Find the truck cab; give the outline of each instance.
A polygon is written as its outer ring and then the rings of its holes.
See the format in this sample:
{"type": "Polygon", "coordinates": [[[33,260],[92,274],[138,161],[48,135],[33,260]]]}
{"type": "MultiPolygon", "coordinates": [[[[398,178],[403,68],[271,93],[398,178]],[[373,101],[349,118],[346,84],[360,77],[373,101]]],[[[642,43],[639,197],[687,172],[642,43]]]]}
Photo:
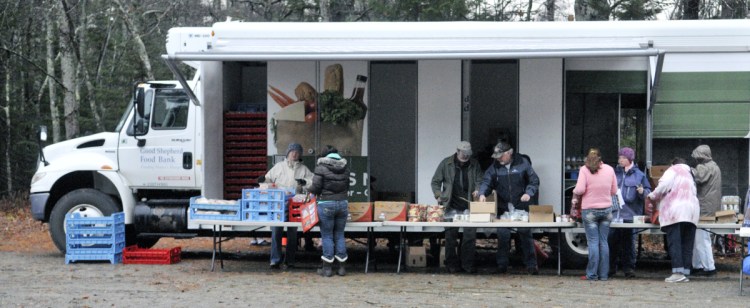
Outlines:
{"type": "MultiPolygon", "coordinates": [[[[136,242],[134,219],[136,203],[155,197],[177,199],[199,194],[200,188],[200,142],[196,142],[200,131],[200,108],[192,104],[179,83],[173,81],[142,82],[135,86],[132,99],[114,130],[64,141],[43,147],[37,170],[31,182],[30,198],[32,215],[37,220],[49,223],[50,235],[58,249],[65,252],[65,217],[72,212],[85,217],[107,216],[114,212],[124,212],[129,242],[136,242]]],[[[142,239],[142,244],[147,245],[155,243],[155,239],[142,239]]]]}

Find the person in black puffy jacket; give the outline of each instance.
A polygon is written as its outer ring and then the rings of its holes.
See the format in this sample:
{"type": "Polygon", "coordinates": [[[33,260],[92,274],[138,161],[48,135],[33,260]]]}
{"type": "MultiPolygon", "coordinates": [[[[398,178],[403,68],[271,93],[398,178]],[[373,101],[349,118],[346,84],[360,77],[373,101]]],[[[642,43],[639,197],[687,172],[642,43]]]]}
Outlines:
{"type": "Polygon", "coordinates": [[[322,242],[322,264],[318,271],[321,276],[328,277],[332,276],[333,272],[332,266],[334,261],[338,261],[339,266],[336,273],[341,276],[346,275],[345,264],[348,257],[345,244],[344,230],[346,225],[348,214],[349,171],[347,160],[339,155],[336,148],[329,146],[323,152],[323,156],[318,159],[309,191],[317,196],[319,223],[322,242]]]}

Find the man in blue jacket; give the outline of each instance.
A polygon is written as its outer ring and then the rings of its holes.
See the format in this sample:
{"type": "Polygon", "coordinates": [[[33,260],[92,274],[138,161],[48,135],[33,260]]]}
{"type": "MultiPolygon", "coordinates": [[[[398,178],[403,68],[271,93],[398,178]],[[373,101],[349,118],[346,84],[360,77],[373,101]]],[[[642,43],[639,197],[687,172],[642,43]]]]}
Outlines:
{"type": "MultiPolygon", "coordinates": [[[[513,148],[506,142],[500,142],[494,148],[492,157],[496,161],[485,171],[480,191],[479,201],[484,202],[488,194],[494,189],[497,194],[498,217],[507,211],[520,210],[529,211],[529,201],[537,194],[539,187],[539,179],[530,162],[520,154],[514,152],[513,148]]],[[[527,228],[519,228],[517,232],[519,236],[524,257],[524,263],[529,274],[535,275],[539,274],[531,229],[527,228]]],[[[496,259],[499,273],[506,273],[509,265],[510,228],[497,228],[498,248],[496,259]]]]}
{"type": "MultiPolygon", "coordinates": [[[[633,223],[633,216],[639,215],[643,215],[645,198],[651,191],[650,183],[645,175],[634,162],[635,157],[635,153],[633,149],[628,147],[624,147],[619,152],[618,164],[615,169],[619,195],[621,195],[624,202],[620,210],[613,212],[613,216],[620,219],[624,222],[629,223],[633,223]]],[[[635,277],[634,268],[635,270],[635,251],[634,234],[632,229],[628,228],[621,229],[617,228],[611,228],[608,238],[610,253],[610,271],[609,276],[612,277],[618,268],[623,272],[626,278],[631,278],[635,277]]]]}

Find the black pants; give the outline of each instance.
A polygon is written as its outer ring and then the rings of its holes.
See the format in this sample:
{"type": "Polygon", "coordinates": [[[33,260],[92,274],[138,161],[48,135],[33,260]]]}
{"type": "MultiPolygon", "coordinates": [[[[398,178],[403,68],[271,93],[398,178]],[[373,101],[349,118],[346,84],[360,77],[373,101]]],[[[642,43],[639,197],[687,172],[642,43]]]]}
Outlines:
{"type": "MultiPolygon", "coordinates": [[[[628,228],[620,229],[611,228],[608,238],[608,242],[610,251],[610,272],[614,273],[618,269],[624,272],[633,272],[635,268],[633,257],[634,249],[634,240],[633,229],[628,228]]],[[[632,221],[624,221],[626,222],[633,222],[632,221]]]]}
{"type": "Polygon", "coordinates": [[[662,231],[666,233],[667,237],[669,253],[671,257],[671,262],[673,273],[677,272],[681,269],[685,272],[692,267],[693,248],[694,244],[696,227],[694,224],[687,222],[678,223],[662,227],[662,231]]]}
{"type": "Polygon", "coordinates": [[[445,230],[445,238],[446,242],[445,246],[446,266],[458,268],[459,264],[464,270],[469,271],[474,267],[476,252],[476,228],[463,228],[463,236],[461,241],[460,254],[460,261],[459,258],[459,254],[457,251],[458,232],[460,228],[448,227],[445,230]]]}

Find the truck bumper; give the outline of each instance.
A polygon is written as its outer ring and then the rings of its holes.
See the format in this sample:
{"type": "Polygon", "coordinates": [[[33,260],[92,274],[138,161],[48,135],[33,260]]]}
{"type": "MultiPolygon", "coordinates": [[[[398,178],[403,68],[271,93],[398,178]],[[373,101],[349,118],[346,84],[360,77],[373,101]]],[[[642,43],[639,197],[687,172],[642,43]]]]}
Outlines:
{"type": "Polygon", "coordinates": [[[49,197],[49,193],[36,193],[30,195],[31,211],[33,218],[40,221],[46,221],[45,212],[46,204],[49,197]]]}

